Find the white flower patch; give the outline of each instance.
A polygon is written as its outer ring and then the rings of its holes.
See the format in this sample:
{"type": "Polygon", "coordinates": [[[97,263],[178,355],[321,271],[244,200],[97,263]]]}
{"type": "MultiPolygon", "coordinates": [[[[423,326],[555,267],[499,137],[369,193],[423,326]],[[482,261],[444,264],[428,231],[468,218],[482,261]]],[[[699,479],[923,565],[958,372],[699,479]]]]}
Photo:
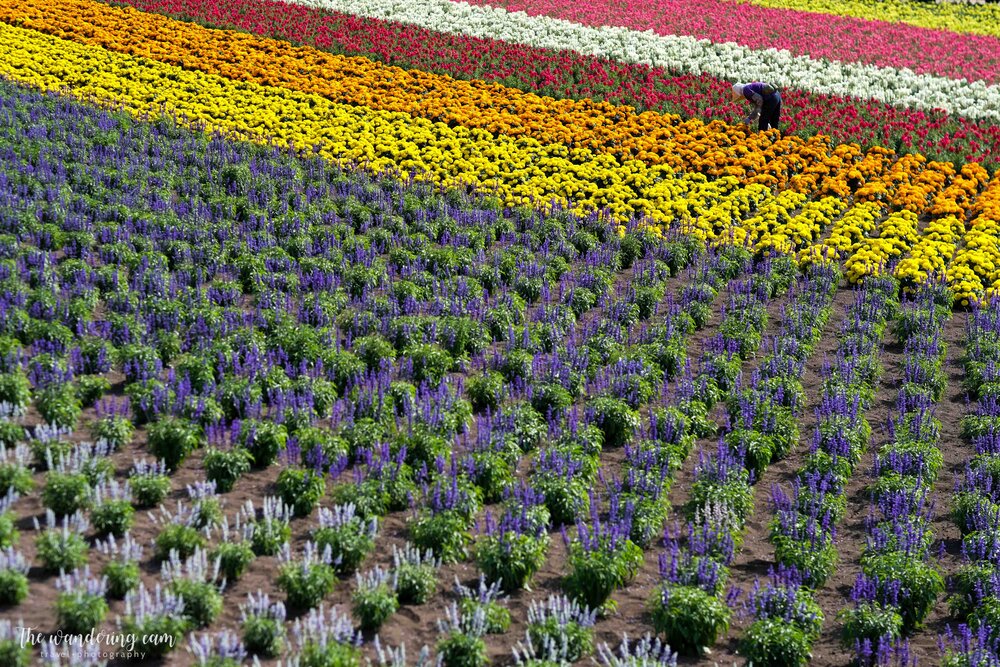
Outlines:
{"type": "Polygon", "coordinates": [[[816,59],[776,49],[755,50],[732,42],[716,43],[688,36],[665,35],[612,26],[590,27],[564,20],[508,11],[502,8],[470,6],[466,3],[447,0],[284,0],[291,3],[372,18],[399,22],[437,31],[474,37],[495,39],[542,48],[565,50],[627,62],[665,68],[678,73],[706,74],[733,81],[763,80],[782,88],[796,88],[815,93],[871,100],[914,109],[939,109],[969,118],[1000,120],[1000,86],[917,73],[910,70],[816,59]]]}

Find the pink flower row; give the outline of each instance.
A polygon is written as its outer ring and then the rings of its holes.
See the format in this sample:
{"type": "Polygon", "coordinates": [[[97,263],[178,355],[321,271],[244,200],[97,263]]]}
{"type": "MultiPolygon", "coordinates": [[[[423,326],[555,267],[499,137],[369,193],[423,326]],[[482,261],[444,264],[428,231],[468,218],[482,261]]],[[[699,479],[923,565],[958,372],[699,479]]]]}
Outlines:
{"type": "Polygon", "coordinates": [[[755,49],[776,48],[816,58],[898,68],[908,68],[918,73],[985,81],[991,84],[1000,83],[1000,39],[983,35],[962,34],[901,24],[765,7],[722,0],[463,0],[473,5],[503,7],[511,11],[522,11],[530,15],[558,18],[590,26],[610,25],[668,35],[688,35],[716,42],[733,42],[755,49]]]}

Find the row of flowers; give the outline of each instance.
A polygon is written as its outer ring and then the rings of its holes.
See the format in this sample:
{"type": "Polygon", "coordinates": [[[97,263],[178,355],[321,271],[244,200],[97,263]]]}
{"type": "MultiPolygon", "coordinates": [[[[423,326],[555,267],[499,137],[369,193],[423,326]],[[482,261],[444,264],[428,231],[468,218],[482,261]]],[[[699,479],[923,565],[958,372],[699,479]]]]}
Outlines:
{"type": "Polygon", "coordinates": [[[689,183],[704,178],[674,177],[670,166],[649,167],[635,160],[621,166],[610,154],[595,154],[584,148],[570,150],[563,144],[544,145],[532,139],[499,136],[398,113],[333,103],[318,95],[239,81],[78,44],[4,24],[0,26],[1,67],[5,76],[48,90],[64,90],[111,105],[120,105],[136,114],[174,114],[223,132],[291,145],[299,149],[315,147],[321,157],[342,162],[362,163],[372,169],[411,173],[445,184],[469,184],[497,193],[506,204],[556,201],[565,205],[571,197],[578,211],[606,210],[623,220],[640,213],[665,220],[670,201],[681,199],[689,183]]]}
{"type": "MultiPolygon", "coordinates": [[[[686,169],[701,167],[683,147],[699,151],[698,140],[709,140],[722,147],[744,136],[719,127],[677,126],[674,117],[649,114],[637,115],[628,108],[593,102],[555,103],[521,91],[474,82],[464,82],[377,65],[364,60],[349,60],[302,48],[294,49],[282,42],[198,28],[189,24],[178,24],[150,14],[123,12],[96,3],[70,0],[61,5],[9,7],[5,20],[91,44],[101,44],[132,54],[138,54],[260,84],[279,85],[304,92],[320,94],[338,103],[349,103],[417,115],[432,120],[486,129],[494,134],[531,136],[543,142],[559,142],[613,153],[620,161],[635,158],[654,163],[668,162],[673,166],[686,169]],[[235,69],[229,62],[255,62],[254,67],[235,69]],[[125,22],[133,32],[124,33],[125,22]]],[[[912,159],[895,161],[878,152],[864,158],[876,160],[892,182],[909,176],[892,172],[922,170],[912,159]]],[[[836,173],[836,167],[819,172],[812,163],[826,157],[800,142],[791,142],[797,154],[784,157],[787,162],[805,158],[806,164],[795,164],[796,171],[808,168],[811,174],[836,173]]],[[[878,180],[879,169],[870,174],[862,173],[859,197],[877,199],[888,196],[891,185],[878,180]]],[[[890,197],[890,202],[920,211],[931,191],[925,189],[903,199],[890,197]]],[[[720,155],[713,152],[710,157],[730,165],[735,157],[750,161],[745,141],[720,155]]],[[[976,192],[955,191],[953,198],[968,202],[976,192]]],[[[817,186],[815,178],[795,182],[799,189],[817,186]]],[[[825,190],[844,196],[848,190],[827,185],[825,190]]],[[[744,166],[762,170],[760,159],[744,166]]],[[[771,164],[762,177],[779,171],[771,164]]],[[[844,182],[854,177],[852,173],[842,173],[844,182]]],[[[569,157],[579,159],[578,154],[569,149],[569,157]]],[[[944,185],[939,182],[930,182],[931,188],[944,185]]],[[[932,213],[940,213],[936,201],[932,213]]],[[[973,177],[981,179],[981,168],[973,177]]]]}
{"type": "MultiPolygon", "coordinates": [[[[755,355],[761,342],[763,302],[754,299],[753,289],[733,302],[746,310],[735,308],[726,315],[732,319],[729,327],[723,321],[720,347],[726,352],[716,353],[713,383],[722,393],[730,420],[714,455],[702,456],[696,469],[684,532],[666,535],[667,552],[660,559],[662,581],[650,603],[655,627],[677,651],[699,654],[712,645],[728,627],[734,598],[723,599],[730,567],[739,549],[745,525],[754,511],[753,486],[771,463],[784,457],[798,444],[797,415],[805,408],[800,376],[830,312],[830,303],[840,274],[818,267],[800,279],[785,310],[782,325],[775,336],[767,339],[762,349],[768,351],[747,383],[743,382],[738,367],[724,361],[727,353],[735,360],[755,355]]],[[[779,644],[792,651],[802,647],[784,633],[774,633],[774,626],[782,623],[783,611],[765,602],[775,592],[768,586],[753,592],[746,606],[754,621],[743,638],[741,653],[760,665],[798,663],[771,660],[779,644]]],[[[811,644],[814,629],[808,628],[801,637],[811,644]]]]}
{"type": "MultiPolygon", "coordinates": [[[[421,173],[443,184],[468,183],[495,190],[506,204],[539,201],[575,202],[577,213],[605,209],[620,220],[646,215],[659,226],[672,225],[708,240],[722,239],[790,252],[816,240],[817,233],[836,216],[832,198],[816,203],[817,219],[808,206],[789,227],[760,216],[734,228],[733,207],[744,212],[748,194],[760,206],[772,195],[765,189],[751,196],[752,185],[737,189],[735,177],[705,183],[696,175],[674,177],[668,167],[617,157],[606,151],[627,149],[651,163],[671,157],[683,165],[689,153],[680,147],[701,141],[732,142],[732,130],[701,125],[672,125],[670,117],[641,115],[626,123],[628,110],[598,104],[552,103],[512,89],[499,89],[485,100],[538,110],[535,122],[525,122],[521,128],[544,139],[583,141],[586,146],[570,149],[565,143],[541,143],[530,137],[510,137],[500,130],[512,127],[509,109],[490,114],[470,83],[441,80],[440,100],[466,100],[467,113],[444,110],[443,102],[421,111],[429,117],[332,102],[313,90],[354,103],[374,102],[377,92],[393,92],[393,85],[359,84],[352,93],[338,91],[333,74],[352,73],[355,79],[377,80],[380,72],[395,73],[412,82],[411,91],[385,106],[420,111],[418,100],[437,80],[357,60],[340,59],[314,51],[299,57],[282,43],[242,35],[229,48],[216,38],[225,34],[174,22],[176,36],[221,52],[253,56],[259,65],[243,69],[244,82],[144,59],[138,60],[99,48],[44,37],[33,31],[9,26],[3,29],[15,51],[9,51],[8,74],[44,87],[57,88],[70,84],[77,93],[128,105],[138,113],[159,112],[161,107],[225,130],[275,137],[301,147],[318,145],[321,155],[342,160],[369,161],[371,167],[421,173]],[[659,147],[641,134],[646,121],[657,121],[660,129],[679,143],[659,147]],[[460,125],[449,127],[434,118],[460,119],[475,124],[476,112],[483,112],[481,121],[495,134],[460,125]],[[341,69],[308,69],[308,55],[341,69]],[[106,60],[99,82],[90,75],[96,58],[106,60]],[[210,101],[199,95],[193,85],[211,87],[217,92],[210,101]],[[273,66],[267,59],[288,52],[284,67],[273,66]],[[299,85],[305,92],[267,84],[299,85]],[[25,68],[26,57],[36,62],[25,68]]],[[[968,214],[987,178],[980,166],[969,163],[958,173],[947,163],[925,163],[912,156],[894,160],[887,151],[833,151],[834,160],[815,144],[784,138],[763,154],[746,155],[743,170],[764,170],[755,179],[780,185],[773,174],[786,162],[807,173],[784,177],[793,190],[855,196],[905,207],[884,225],[878,239],[860,239],[847,258],[849,277],[857,281],[907,253],[918,240],[914,210],[939,215],[968,214]],[[762,166],[761,161],[787,147],[793,151],[762,166]],[[818,166],[831,175],[820,181],[818,166]]],[[[926,228],[918,253],[900,268],[900,275],[918,283],[953,256],[959,221],[953,218],[926,228]],[[948,239],[939,240],[939,227],[948,231],[948,239]]],[[[237,76],[227,64],[197,50],[197,60],[152,41],[143,48],[152,55],[237,76]]],[[[66,3],[63,8],[91,9],[93,40],[107,43],[121,34],[95,32],[104,19],[111,27],[120,11],[97,4],[66,3]]],[[[54,7],[50,17],[12,13],[8,17],[90,41],[82,26],[77,33],[69,20],[61,23],[54,7]]],[[[974,299],[993,287],[996,281],[970,280],[961,268],[952,281],[962,302],[974,299]]],[[[724,163],[745,154],[746,144],[736,143],[728,153],[709,153],[724,163]]],[[[962,254],[963,261],[989,267],[979,254],[962,254]]],[[[134,13],[147,18],[151,27],[169,19],[134,13]]],[[[143,23],[138,18],[131,23],[134,34],[142,35],[143,23]]],[[[802,197],[786,193],[783,197],[801,207],[802,197]]],[[[811,255],[833,259],[824,247],[811,255]]],[[[789,210],[785,203],[777,202],[774,211],[789,210]]],[[[141,48],[126,41],[120,48],[141,48]]]]}
{"type": "Polygon", "coordinates": [[[928,3],[917,0],[882,0],[876,4],[862,0],[749,0],[756,6],[791,9],[837,16],[848,16],[877,21],[899,22],[931,29],[996,36],[1000,36],[1000,10],[993,3],[966,1],[928,3]]]}
{"type": "MultiPolygon", "coordinates": [[[[541,49],[503,41],[430,30],[413,25],[318,10],[271,0],[242,0],[224,5],[203,0],[126,0],[132,7],[216,26],[230,27],[315,46],[338,53],[376,58],[386,63],[469,79],[483,79],[557,98],[592,98],[689,117],[731,120],[739,117],[729,98],[729,82],[706,75],[679,74],[671,70],[581,55],[573,51],[541,49]]],[[[995,123],[958,118],[939,111],[915,111],[886,104],[786,89],[782,121],[787,132],[807,136],[819,133],[830,136],[837,142],[858,142],[866,146],[880,144],[963,162],[970,159],[995,163],[1000,149],[1000,130],[995,123]]]]}
{"type": "Polygon", "coordinates": [[[946,586],[933,561],[933,489],[943,467],[940,437],[941,422],[933,414],[948,385],[944,367],[946,346],[942,340],[942,329],[950,314],[950,299],[945,283],[930,283],[902,303],[895,315],[894,334],[903,348],[903,381],[897,396],[897,413],[889,422],[888,440],[875,452],[869,492],[871,498],[869,515],[866,521],[867,543],[861,555],[861,572],[857,576],[852,595],[856,607],[845,616],[845,639],[856,642],[857,658],[863,664],[886,664],[887,649],[920,628],[946,586]]]}
{"type": "MultiPolygon", "coordinates": [[[[782,171],[809,172],[813,177],[796,180],[795,189],[808,191],[821,185],[817,179],[823,174],[834,174],[837,184],[824,184],[826,191],[843,196],[849,194],[847,164],[858,155],[840,154],[839,165],[800,139],[768,148],[763,135],[747,138],[741,130],[692,122],[678,123],[676,117],[651,113],[637,114],[633,109],[588,101],[557,101],[479,81],[461,81],[416,71],[406,71],[360,59],[349,59],[269,39],[204,28],[145,13],[124,11],[88,0],[66,0],[61,3],[18,3],[7,8],[3,20],[90,45],[96,45],[255,84],[278,86],[325,97],[329,101],[406,114],[462,128],[483,129],[498,137],[529,137],[544,143],[564,144],[561,156],[577,163],[591,157],[584,149],[604,154],[604,164],[626,171],[624,184],[642,187],[641,177],[629,178],[630,160],[669,165],[678,169],[748,177],[751,181],[782,186],[782,171]],[[706,143],[718,149],[705,152],[706,143]]],[[[911,160],[895,162],[881,154],[875,156],[883,170],[920,170],[911,160]]],[[[933,190],[923,189],[904,203],[920,213],[933,190]]],[[[537,170],[549,171],[566,163],[541,160],[537,170]]],[[[866,189],[877,188],[879,172],[867,175],[866,189]]],[[[567,187],[568,193],[586,202],[588,192],[567,187]]],[[[907,178],[910,174],[888,174],[889,179],[907,178]]]]}
{"type": "Polygon", "coordinates": [[[961,437],[975,448],[975,455],[966,465],[952,498],[952,516],[962,535],[962,552],[965,562],[953,578],[953,594],[949,600],[950,611],[962,623],[955,633],[950,664],[958,664],[963,653],[970,659],[977,653],[984,659],[1000,660],[1000,577],[997,569],[1000,564],[1000,553],[997,532],[997,515],[1000,508],[1000,485],[997,476],[997,463],[1000,459],[1000,332],[995,302],[971,312],[967,326],[963,387],[973,401],[962,422],[961,437]]]}
{"type": "Polygon", "coordinates": [[[957,251],[947,273],[949,285],[957,298],[963,302],[977,300],[976,296],[984,293],[984,288],[1000,288],[1000,175],[995,174],[984,190],[976,199],[976,203],[970,212],[972,219],[968,224],[961,246],[957,251]]]}
{"type": "Polygon", "coordinates": [[[470,0],[469,5],[503,7],[511,12],[521,11],[533,16],[548,16],[591,26],[613,25],[638,30],[650,30],[663,35],[687,35],[716,43],[731,42],[754,49],[781,49],[793,54],[836,61],[906,69],[923,74],[934,74],[951,78],[1000,82],[1000,38],[923,29],[900,23],[870,21],[783,9],[772,9],[745,2],[736,4],[730,0],[677,0],[663,4],[632,3],[624,7],[600,0],[577,2],[569,0],[470,0]]]}
{"type": "MultiPolygon", "coordinates": [[[[769,465],[793,452],[800,443],[798,420],[806,408],[806,396],[801,381],[808,360],[821,338],[821,332],[831,314],[833,297],[842,275],[836,269],[813,267],[802,284],[793,304],[786,308],[781,328],[769,343],[770,353],[751,377],[749,387],[741,389],[729,402],[729,418],[733,428],[725,437],[723,445],[729,449],[732,457],[750,471],[750,482],[759,481],[769,465]]],[[[797,561],[790,567],[777,558],[778,564],[767,583],[755,582],[744,605],[744,614],[750,621],[741,640],[741,651],[755,666],[806,665],[823,623],[823,615],[813,597],[811,581],[796,569],[797,561]]],[[[800,541],[803,533],[788,536],[793,544],[788,550],[802,555],[811,553],[810,547],[800,541]]],[[[715,512],[735,497],[721,495],[713,500],[715,512]]],[[[730,532],[720,525],[718,535],[730,532]]],[[[736,534],[731,538],[738,545],[740,536],[736,534]]],[[[725,457],[720,447],[719,460],[725,457]]]]}
{"type": "MultiPolygon", "coordinates": [[[[847,487],[868,447],[872,429],[864,415],[873,405],[882,370],[879,358],[881,340],[888,320],[896,306],[897,283],[889,277],[867,280],[858,290],[842,324],[840,339],[834,360],[822,368],[822,389],[810,454],[797,472],[791,495],[778,487],[771,493],[776,515],[771,524],[770,539],[775,549],[775,560],[786,580],[813,590],[821,589],[838,566],[837,525],[846,517],[848,504],[847,487]]],[[[795,616],[815,628],[815,610],[807,604],[808,596],[795,596],[795,616]]],[[[861,646],[870,638],[859,635],[848,620],[843,638],[849,649],[857,644],[862,653],[872,650],[861,646]]]]}
{"type": "Polygon", "coordinates": [[[862,103],[869,100],[920,110],[939,109],[972,119],[1000,119],[1000,87],[981,81],[968,81],[886,67],[822,60],[771,48],[756,50],[730,42],[715,43],[689,36],[662,35],[630,28],[607,26],[593,27],[556,18],[515,13],[487,6],[477,7],[450,0],[366,0],[362,3],[343,0],[301,0],[303,5],[412,24],[433,30],[490,38],[550,49],[570,49],[581,53],[632,63],[668,68],[675,72],[712,75],[724,80],[763,80],[782,88],[793,88],[821,94],[852,97],[862,103]]]}

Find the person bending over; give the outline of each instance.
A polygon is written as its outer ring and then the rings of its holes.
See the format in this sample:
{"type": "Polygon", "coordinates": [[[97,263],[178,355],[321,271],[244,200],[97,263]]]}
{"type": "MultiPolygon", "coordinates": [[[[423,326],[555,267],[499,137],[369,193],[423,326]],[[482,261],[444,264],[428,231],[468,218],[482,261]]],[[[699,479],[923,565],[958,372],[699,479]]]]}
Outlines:
{"type": "Polygon", "coordinates": [[[777,88],[764,82],[754,82],[750,83],[737,83],[732,86],[733,97],[734,101],[746,100],[753,103],[754,108],[748,117],[744,119],[744,123],[750,125],[756,120],[760,131],[771,129],[778,129],[781,106],[781,95],[777,88]]]}

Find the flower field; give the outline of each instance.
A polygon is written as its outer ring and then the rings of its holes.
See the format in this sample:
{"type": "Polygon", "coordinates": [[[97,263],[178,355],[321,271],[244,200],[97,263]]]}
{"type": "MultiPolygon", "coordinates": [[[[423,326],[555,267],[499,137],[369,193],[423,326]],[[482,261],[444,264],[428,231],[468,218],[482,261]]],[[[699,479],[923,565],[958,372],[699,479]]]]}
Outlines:
{"type": "Polygon", "coordinates": [[[0,0],[0,665],[358,667],[529,665],[975,666],[1000,665],[1000,44],[995,5],[803,0],[605,2],[601,0],[0,0]],[[782,130],[754,131],[729,93],[732,83],[761,79],[782,89],[782,130]]]}

